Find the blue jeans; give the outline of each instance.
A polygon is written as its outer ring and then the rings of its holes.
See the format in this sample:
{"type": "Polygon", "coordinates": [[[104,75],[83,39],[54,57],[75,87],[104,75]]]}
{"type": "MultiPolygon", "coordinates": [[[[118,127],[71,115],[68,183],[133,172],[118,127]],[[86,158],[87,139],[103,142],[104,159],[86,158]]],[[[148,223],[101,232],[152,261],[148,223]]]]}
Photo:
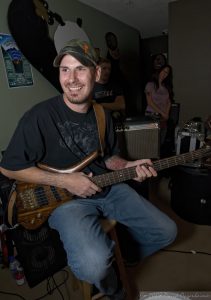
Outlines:
{"type": "Polygon", "coordinates": [[[55,209],[49,219],[49,225],[58,231],[67,253],[68,264],[76,277],[95,285],[99,290],[107,295],[111,295],[117,290],[117,278],[112,265],[112,260],[114,248],[114,243],[103,231],[99,222],[99,217],[104,217],[110,219],[114,219],[123,224],[127,227],[134,240],[139,244],[141,258],[148,256],[173,242],[177,233],[177,229],[175,224],[170,218],[141,196],[133,189],[126,184],[122,183],[112,186],[110,191],[105,197],[96,199],[77,199],[70,201],[55,209]]]}

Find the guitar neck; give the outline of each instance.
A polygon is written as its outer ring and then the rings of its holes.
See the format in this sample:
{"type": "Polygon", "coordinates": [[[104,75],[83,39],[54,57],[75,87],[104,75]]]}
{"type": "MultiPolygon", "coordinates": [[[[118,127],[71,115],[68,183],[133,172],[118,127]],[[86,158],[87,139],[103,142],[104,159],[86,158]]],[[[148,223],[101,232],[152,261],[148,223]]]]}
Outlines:
{"type": "MultiPolygon", "coordinates": [[[[156,171],[160,171],[165,169],[179,165],[182,165],[188,162],[191,162],[197,159],[204,157],[209,151],[210,153],[210,149],[205,148],[201,148],[201,149],[178,155],[167,158],[162,159],[160,160],[154,161],[153,166],[156,171]]],[[[137,167],[130,167],[128,168],[127,168],[111,172],[96,176],[91,179],[94,183],[100,187],[105,187],[113,184],[122,182],[137,177],[136,168],[137,167]]]]}

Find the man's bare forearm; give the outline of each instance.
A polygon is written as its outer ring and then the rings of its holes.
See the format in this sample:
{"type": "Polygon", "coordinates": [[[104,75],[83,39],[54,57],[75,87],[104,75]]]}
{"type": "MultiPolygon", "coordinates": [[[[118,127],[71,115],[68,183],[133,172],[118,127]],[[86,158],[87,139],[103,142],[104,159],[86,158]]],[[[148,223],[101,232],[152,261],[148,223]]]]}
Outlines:
{"type": "Polygon", "coordinates": [[[125,109],[125,100],[123,96],[117,96],[114,102],[108,103],[101,103],[103,107],[104,107],[111,110],[112,111],[124,111],[125,109]]]}
{"type": "Polygon", "coordinates": [[[15,180],[28,183],[47,185],[53,186],[61,188],[64,188],[70,192],[71,194],[76,195],[82,198],[85,198],[92,195],[102,190],[90,180],[91,174],[86,175],[82,172],[74,172],[70,174],[65,174],[49,172],[35,167],[30,168],[18,171],[13,171],[7,170],[2,168],[1,171],[4,175],[15,180]]]}
{"type": "Polygon", "coordinates": [[[64,175],[62,174],[54,173],[42,170],[36,167],[31,167],[29,168],[17,171],[13,171],[2,168],[1,169],[2,174],[8,177],[8,178],[15,179],[15,180],[25,182],[37,184],[52,185],[59,187],[63,187],[64,183],[64,175]]]}
{"type": "Polygon", "coordinates": [[[106,167],[111,170],[115,170],[124,169],[127,165],[128,161],[122,158],[117,155],[115,155],[107,159],[105,163],[106,163],[106,167]]]}
{"type": "Polygon", "coordinates": [[[154,176],[157,176],[157,172],[154,170],[152,162],[150,159],[143,159],[132,161],[128,161],[116,155],[115,155],[106,160],[106,164],[107,168],[111,170],[115,170],[127,168],[132,167],[136,167],[137,177],[135,178],[134,179],[140,182],[141,182],[147,178],[154,176]]]}

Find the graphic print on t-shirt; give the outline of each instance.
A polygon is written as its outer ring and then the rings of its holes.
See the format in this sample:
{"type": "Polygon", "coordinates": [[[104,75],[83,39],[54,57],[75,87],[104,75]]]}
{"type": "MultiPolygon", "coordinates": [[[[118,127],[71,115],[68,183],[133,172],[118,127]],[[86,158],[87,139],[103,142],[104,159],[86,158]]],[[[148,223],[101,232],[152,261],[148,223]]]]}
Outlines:
{"type": "Polygon", "coordinates": [[[85,120],[82,125],[80,122],[75,122],[71,120],[65,122],[64,124],[58,123],[58,128],[59,126],[61,134],[63,138],[64,139],[60,139],[60,145],[63,147],[69,146],[68,147],[77,157],[82,158],[83,158],[85,153],[86,155],[90,154],[93,150],[94,151],[99,147],[98,140],[96,137],[98,134],[97,127],[95,122],[90,122],[90,121],[89,117],[88,120],[85,120]]]}

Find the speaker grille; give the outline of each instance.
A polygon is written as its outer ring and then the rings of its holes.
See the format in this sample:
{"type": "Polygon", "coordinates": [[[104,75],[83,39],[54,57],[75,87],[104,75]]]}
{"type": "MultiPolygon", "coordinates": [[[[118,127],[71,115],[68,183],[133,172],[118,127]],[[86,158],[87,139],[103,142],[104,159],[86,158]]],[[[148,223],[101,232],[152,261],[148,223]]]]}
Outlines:
{"type": "Polygon", "coordinates": [[[160,134],[159,123],[129,123],[126,122],[116,128],[116,131],[121,154],[124,158],[134,160],[144,158],[149,158],[153,159],[155,158],[159,158],[160,152],[160,140],[159,136],[160,134]]]}
{"type": "Polygon", "coordinates": [[[64,249],[58,233],[56,230],[50,228],[46,222],[43,226],[36,230],[32,231],[27,230],[21,227],[21,226],[13,230],[12,238],[13,238],[17,251],[18,257],[24,269],[25,276],[29,286],[34,287],[42,281],[46,279],[50,276],[59,271],[67,265],[67,260],[66,253],[64,249]]]}

